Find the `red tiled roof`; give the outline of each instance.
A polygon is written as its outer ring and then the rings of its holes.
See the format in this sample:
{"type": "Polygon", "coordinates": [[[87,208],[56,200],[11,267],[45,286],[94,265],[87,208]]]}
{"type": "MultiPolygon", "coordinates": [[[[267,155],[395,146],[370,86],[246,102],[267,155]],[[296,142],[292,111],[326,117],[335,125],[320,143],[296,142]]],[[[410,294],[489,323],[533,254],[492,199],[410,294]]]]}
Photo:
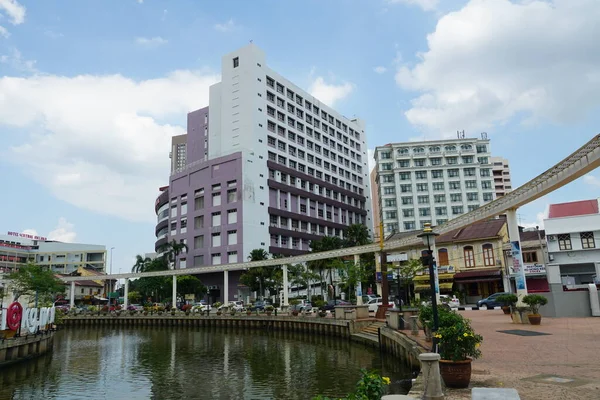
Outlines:
{"type": "Polygon", "coordinates": [[[530,230],[526,231],[520,232],[520,240],[524,242],[525,241],[530,241],[542,239],[542,241],[545,237],[545,230],[539,230],[539,238],[538,236],[538,232],[535,230],[530,230]]]}
{"type": "Polygon", "coordinates": [[[585,200],[579,201],[566,203],[554,204],[550,205],[549,210],[549,214],[548,218],[557,218],[574,216],[595,214],[599,214],[598,200],[585,200]]]}
{"type": "Polygon", "coordinates": [[[436,238],[436,243],[446,243],[458,241],[464,241],[496,237],[506,222],[505,219],[492,219],[492,220],[477,222],[466,227],[451,231],[441,235],[436,238]]]}

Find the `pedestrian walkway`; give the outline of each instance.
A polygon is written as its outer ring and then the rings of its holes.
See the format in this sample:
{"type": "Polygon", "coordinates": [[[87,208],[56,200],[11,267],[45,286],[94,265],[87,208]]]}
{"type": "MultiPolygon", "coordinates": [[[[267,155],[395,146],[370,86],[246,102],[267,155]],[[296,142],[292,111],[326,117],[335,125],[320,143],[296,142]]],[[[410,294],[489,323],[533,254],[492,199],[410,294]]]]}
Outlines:
{"type": "MultiPolygon", "coordinates": [[[[473,362],[473,369],[471,387],[504,387],[517,389],[522,400],[600,399],[600,318],[543,318],[540,326],[513,324],[509,315],[505,315],[500,311],[493,312],[459,311],[463,315],[472,320],[473,328],[485,338],[481,346],[483,357],[473,362]]],[[[470,399],[470,390],[447,390],[447,400],[470,399]]]]}

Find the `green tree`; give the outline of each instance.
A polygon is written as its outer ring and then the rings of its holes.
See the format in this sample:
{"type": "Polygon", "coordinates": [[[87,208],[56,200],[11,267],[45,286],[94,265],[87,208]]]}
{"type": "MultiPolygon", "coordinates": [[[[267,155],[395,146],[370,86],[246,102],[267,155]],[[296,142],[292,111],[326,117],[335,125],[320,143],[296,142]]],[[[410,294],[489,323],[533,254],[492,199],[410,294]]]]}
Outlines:
{"type": "Polygon", "coordinates": [[[361,224],[354,224],[347,227],[344,233],[344,242],[345,247],[350,247],[366,245],[372,243],[370,235],[368,229],[365,225],[361,224]]]}
{"type": "MultiPolygon", "coordinates": [[[[339,266],[341,261],[340,258],[331,258],[329,259],[315,260],[308,263],[310,269],[314,271],[318,271],[321,282],[321,294],[323,294],[324,273],[329,272],[330,283],[333,287],[333,269],[339,266]]],[[[344,247],[344,242],[338,236],[325,236],[320,239],[311,241],[310,245],[312,252],[321,252],[339,249],[344,247]]],[[[335,292],[334,297],[335,299],[335,292]]]]}
{"type": "MultiPolygon", "coordinates": [[[[25,295],[31,295],[35,294],[43,299],[48,299],[59,293],[64,293],[65,289],[65,283],[59,280],[51,270],[29,262],[27,265],[19,267],[16,271],[8,275],[9,285],[15,294],[14,301],[17,301],[20,296],[25,295]]],[[[75,294],[71,292],[71,297],[75,294]]]]}
{"type": "MultiPolygon", "coordinates": [[[[399,279],[402,279],[405,287],[405,292],[408,293],[408,289],[415,276],[425,268],[422,264],[421,259],[411,259],[406,262],[402,262],[400,266],[399,273],[399,279]]],[[[404,299],[406,304],[409,302],[408,299],[404,299]]]]}
{"type": "Polygon", "coordinates": [[[355,289],[359,282],[365,282],[369,278],[371,271],[359,261],[358,263],[351,261],[344,261],[338,271],[340,277],[342,281],[341,285],[342,289],[348,292],[348,299],[352,299],[355,295],[355,289]]]}
{"type": "Polygon", "coordinates": [[[129,303],[138,303],[142,296],[140,292],[136,291],[131,291],[128,293],[128,297],[129,303]]]}
{"type": "Polygon", "coordinates": [[[203,285],[200,279],[194,276],[188,275],[182,276],[177,276],[177,293],[180,298],[185,299],[185,294],[193,294],[197,298],[201,298],[207,293],[207,289],[205,285],[203,285]]]}

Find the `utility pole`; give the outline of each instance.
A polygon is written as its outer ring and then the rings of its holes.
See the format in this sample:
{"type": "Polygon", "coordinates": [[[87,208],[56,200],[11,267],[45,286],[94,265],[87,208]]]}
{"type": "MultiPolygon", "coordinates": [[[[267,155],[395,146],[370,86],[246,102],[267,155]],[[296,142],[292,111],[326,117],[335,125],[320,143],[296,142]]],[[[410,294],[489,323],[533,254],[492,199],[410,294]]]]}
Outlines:
{"type": "Polygon", "coordinates": [[[379,242],[380,248],[380,258],[381,280],[381,284],[382,292],[381,294],[382,302],[381,306],[378,307],[376,315],[376,319],[385,319],[386,311],[389,306],[389,302],[388,297],[389,292],[387,276],[387,254],[384,250],[384,238],[383,221],[380,224],[380,238],[379,242]]]}

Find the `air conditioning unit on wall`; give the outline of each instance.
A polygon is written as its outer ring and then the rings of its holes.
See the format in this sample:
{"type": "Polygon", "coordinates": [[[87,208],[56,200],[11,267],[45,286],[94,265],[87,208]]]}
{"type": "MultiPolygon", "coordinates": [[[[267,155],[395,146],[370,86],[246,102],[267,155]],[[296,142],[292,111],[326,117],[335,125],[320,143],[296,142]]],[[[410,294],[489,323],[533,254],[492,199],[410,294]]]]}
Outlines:
{"type": "Polygon", "coordinates": [[[554,241],[556,240],[556,236],[554,235],[548,235],[547,237],[548,241],[554,241]]]}

